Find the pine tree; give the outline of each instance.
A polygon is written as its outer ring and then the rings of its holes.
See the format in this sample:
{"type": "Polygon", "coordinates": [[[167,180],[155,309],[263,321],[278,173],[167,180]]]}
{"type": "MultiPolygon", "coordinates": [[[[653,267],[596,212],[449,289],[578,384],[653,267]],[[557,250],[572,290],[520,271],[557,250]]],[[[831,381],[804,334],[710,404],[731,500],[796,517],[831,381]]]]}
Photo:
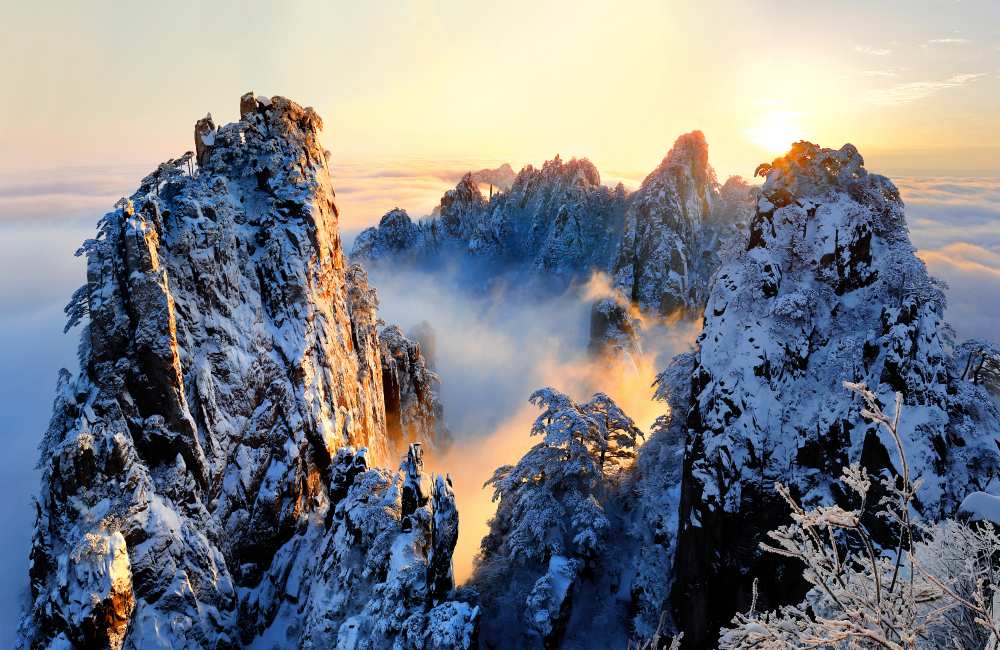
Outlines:
{"type": "Polygon", "coordinates": [[[606,394],[598,393],[588,402],[580,404],[552,388],[544,388],[532,394],[530,401],[543,410],[534,423],[530,434],[543,437],[517,464],[499,467],[486,485],[494,488],[494,501],[499,500],[500,504],[489,535],[484,542],[484,551],[521,560],[545,560],[552,555],[575,554],[588,558],[597,550],[608,523],[602,504],[622,468],[630,464],[643,434],[629,417],[606,394]]]}

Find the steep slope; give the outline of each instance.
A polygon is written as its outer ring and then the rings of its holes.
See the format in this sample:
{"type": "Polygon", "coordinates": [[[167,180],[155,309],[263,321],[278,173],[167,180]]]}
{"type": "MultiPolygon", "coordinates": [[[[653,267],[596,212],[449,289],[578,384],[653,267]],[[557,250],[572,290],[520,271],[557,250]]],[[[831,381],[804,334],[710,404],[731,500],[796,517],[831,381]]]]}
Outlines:
{"type": "Polygon", "coordinates": [[[437,375],[429,369],[420,344],[405,337],[398,326],[392,325],[382,329],[379,334],[382,365],[383,389],[386,404],[387,432],[390,440],[397,447],[416,442],[429,446],[445,447],[449,442],[450,436],[444,424],[443,411],[439,396],[440,381],[437,375]]]}
{"type": "MultiPolygon", "coordinates": [[[[377,348],[379,352],[380,372],[366,366],[367,357],[363,359],[361,374],[374,373],[381,377],[381,393],[385,407],[386,438],[387,446],[397,454],[407,449],[409,444],[417,442],[428,448],[442,450],[450,443],[451,438],[445,423],[439,393],[440,381],[436,373],[430,370],[428,362],[423,353],[421,344],[404,336],[398,326],[390,325],[378,330],[379,320],[377,314],[378,299],[376,290],[370,287],[366,270],[356,263],[347,268],[347,295],[352,324],[353,344],[359,349],[377,348]]],[[[433,332],[417,332],[427,338],[433,339],[433,332]]]]}
{"type": "Polygon", "coordinates": [[[241,121],[216,129],[210,115],[195,126],[196,152],[164,164],[101,220],[98,237],[83,244],[88,278],[67,309],[72,323],[87,320],[80,340],[81,375],[62,372],[51,424],[41,446],[42,482],[31,556],[31,605],[22,623],[20,644],[31,647],[232,648],[254,641],[302,647],[382,647],[402,638],[411,647],[464,647],[473,642],[476,609],[447,600],[457,517],[448,481],[431,482],[421,471],[420,446],[410,447],[401,474],[374,466],[392,464],[400,451],[387,434],[381,355],[373,293],[357,277],[349,289],[327,159],[318,141],[321,118],[287,99],[247,96],[240,101],[241,121]]]}
{"type": "Polygon", "coordinates": [[[685,417],[686,442],[674,576],[673,611],[688,648],[712,648],[717,628],[750,604],[752,580],[760,579],[761,609],[774,607],[770,598],[797,600],[798,567],[763,555],[756,545],[787,517],[787,508],[774,492],[774,481],[785,483],[807,505],[845,498],[832,484],[846,464],[858,461],[874,475],[895,475],[891,442],[860,414],[862,406],[840,384],[844,380],[865,382],[889,405],[895,390],[903,393],[907,410],[901,423],[913,474],[924,478],[919,507],[931,520],[953,511],[971,488],[997,492],[998,446],[1000,431],[996,409],[981,388],[960,380],[947,352],[943,293],[916,257],[909,240],[899,193],[888,179],[866,172],[861,157],[851,144],[834,151],[803,142],[795,145],[788,155],[760,168],[767,178],[752,221],[746,250],[719,271],[705,310],[704,326],[692,364],[690,402],[685,417]]]}

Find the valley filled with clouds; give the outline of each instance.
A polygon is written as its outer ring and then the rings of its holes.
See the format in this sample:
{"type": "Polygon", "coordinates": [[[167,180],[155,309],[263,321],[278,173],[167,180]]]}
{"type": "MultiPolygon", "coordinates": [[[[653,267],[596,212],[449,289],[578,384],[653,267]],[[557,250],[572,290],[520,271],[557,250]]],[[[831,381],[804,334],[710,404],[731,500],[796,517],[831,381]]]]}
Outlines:
{"type": "MultiPolygon", "coordinates": [[[[23,597],[32,517],[31,496],[38,488],[33,468],[37,444],[47,424],[58,367],[75,368],[76,331],[63,335],[63,306],[84,279],[83,262],[72,254],[84,239],[93,235],[95,222],[120,196],[130,193],[147,170],[132,166],[116,168],[78,168],[0,175],[0,256],[5,262],[0,281],[0,351],[5,361],[0,372],[0,433],[7,447],[0,461],[0,489],[9,497],[0,503],[1,541],[10,551],[2,557],[6,574],[19,577],[0,591],[0,639],[11,639],[23,597]]],[[[449,284],[460,280],[443,276],[372,275],[372,282],[380,290],[381,318],[408,328],[425,319],[437,330],[437,358],[446,417],[466,463],[455,480],[478,486],[498,463],[516,460],[531,442],[526,432],[535,411],[526,405],[529,391],[548,383],[565,390],[607,390],[645,427],[656,409],[646,387],[667,356],[692,344],[693,331],[664,331],[664,346],[637,367],[634,376],[595,377],[586,359],[588,288],[577,287],[543,307],[500,293],[474,299],[461,297],[449,284]],[[569,313],[577,314],[578,329],[565,331],[569,313]]],[[[1000,309],[1000,178],[893,176],[903,197],[912,240],[932,275],[948,283],[947,317],[959,340],[975,337],[1000,341],[995,325],[1000,309]]],[[[392,207],[406,208],[415,219],[430,213],[444,192],[453,187],[465,171],[498,165],[497,160],[456,160],[440,162],[415,159],[398,161],[354,161],[332,164],[345,251],[349,251],[354,237],[392,207]]],[[[455,558],[459,574],[468,572],[479,535],[486,529],[482,511],[491,508],[487,491],[460,492],[462,514],[477,519],[463,537],[455,558]]],[[[610,173],[602,181],[636,187],[642,178],[610,173]]]]}

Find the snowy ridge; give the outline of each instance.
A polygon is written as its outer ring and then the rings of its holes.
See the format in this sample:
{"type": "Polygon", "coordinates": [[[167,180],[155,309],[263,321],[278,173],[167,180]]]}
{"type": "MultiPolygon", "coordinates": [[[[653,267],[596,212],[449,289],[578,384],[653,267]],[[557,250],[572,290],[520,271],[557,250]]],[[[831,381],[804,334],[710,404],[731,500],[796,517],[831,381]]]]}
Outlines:
{"type": "MultiPolygon", "coordinates": [[[[886,405],[901,391],[906,407],[900,424],[912,475],[923,478],[918,505],[927,521],[955,514],[969,491],[980,490],[961,506],[971,518],[988,518],[1000,489],[1000,413],[983,385],[962,379],[961,345],[954,352],[943,320],[944,295],[912,250],[898,193],[887,179],[867,172],[852,145],[836,151],[798,142],[788,155],[760,169],[767,176],[747,237],[713,276],[696,350],[675,357],[658,378],[656,394],[670,406],[630,465],[612,476],[578,464],[587,458],[569,433],[602,429],[588,425],[595,403],[577,404],[548,388],[535,395],[545,410],[532,431],[546,437],[514,466],[501,467],[492,481],[501,501],[472,581],[488,617],[481,630],[485,640],[499,640],[517,615],[526,627],[517,647],[618,647],[632,638],[652,638],[665,612],[667,627],[684,632],[683,648],[716,648],[718,629],[751,605],[753,579],[759,579],[760,610],[799,600],[806,591],[799,564],[763,552],[757,545],[787,518],[787,507],[773,487],[780,480],[806,505],[841,503],[848,498],[835,482],[847,463],[860,463],[873,477],[899,474],[891,441],[863,415],[864,406],[841,386],[844,380],[866,382],[886,405]]],[[[607,327],[609,340],[627,348],[632,325],[625,305],[609,299],[594,308],[611,307],[593,317],[607,327]]],[[[648,196],[665,176],[687,178],[700,147],[688,146],[669,156],[643,187],[648,196]]],[[[717,194],[695,199],[688,213],[710,201],[730,201],[748,189],[728,182],[717,194]]],[[[673,244],[687,231],[697,241],[700,220],[667,228],[673,244]]],[[[710,206],[712,218],[725,222],[742,205],[739,198],[723,210],[710,206]]],[[[864,524],[889,547],[885,524],[871,515],[864,524]]],[[[671,192],[685,183],[670,182],[661,194],[677,199],[671,192]]],[[[684,215],[681,207],[664,214],[684,215]]],[[[655,224],[655,211],[643,218],[655,224]]]]}
{"type": "Polygon", "coordinates": [[[970,487],[997,492],[997,446],[1000,424],[995,407],[982,388],[959,379],[947,345],[948,331],[941,319],[945,299],[910,245],[899,193],[887,178],[866,172],[861,157],[851,144],[834,151],[801,141],[785,156],[758,170],[767,175],[745,251],[719,271],[705,310],[705,319],[694,360],[689,407],[676,416],[685,417],[686,443],[675,568],[674,611],[691,647],[710,647],[716,630],[737,610],[748,607],[750,582],[759,576],[761,593],[796,596],[784,564],[756,548],[764,533],[781,522],[786,510],[774,493],[773,482],[779,479],[807,504],[837,501],[845,496],[831,485],[846,464],[859,461],[872,475],[898,472],[887,450],[893,447],[861,413],[862,405],[840,386],[844,380],[866,383],[888,405],[895,390],[903,394],[907,410],[901,424],[914,476],[922,476],[921,508],[932,519],[954,512],[970,487]]]}
{"type": "MultiPolygon", "coordinates": [[[[209,115],[195,126],[196,152],[162,165],[100,222],[98,238],[86,242],[87,280],[67,308],[71,324],[83,321],[80,376],[62,372],[51,424],[41,445],[42,482],[31,556],[31,604],[21,625],[20,644],[27,647],[234,648],[255,642],[302,647],[384,647],[404,638],[408,648],[467,647],[474,639],[477,609],[448,599],[457,516],[449,484],[423,475],[420,448],[388,437],[376,303],[359,269],[348,273],[340,243],[335,202],[325,154],[318,142],[321,118],[287,99],[243,96],[240,121],[217,129],[209,115]],[[401,452],[409,453],[401,474],[374,466],[393,465],[401,452]]],[[[398,371],[396,382],[432,384],[418,358],[398,371]]],[[[437,435],[416,425],[414,436],[431,442],[437,435]]],[[[431,397],[423,402],[436,415],[431,397]]]]}
{"type": "Polygon", "coordinates": [[[538,169],[528,166],[519,172],[508,189],[486,200],[471,172],[443,196],[433,218],[414,223],[406,212],[397,208],[384,216],[378,227],[366,229],[358,236],[351,254],[351,259],[368,264],[408,264],[433,268],[457,256],[489,265],[488,273],[495,276],[499,270],[513,270],[520,273],[520,280],[543,283],[546,275],[562,282],[586,276],[591,269],[608,267],[619,232],[625,194],[621,186],[613,191],[601,185],[598,171],[589,161],[574,159],[565,163],[558,156],[538,169]]]}
{"type": "Polygon", "coordinates": [[[399,265],[434,269],[456,260],[476,270],[473,275],[484,279],[473,287],[479,289],[501,279],[524,288],[563,290],[569,282],[585,280],[597,271],[610,275],[617,297],[600,300],[593,310],[593,350],[634,348],[638,323],[632,323],[622,303],[636,305],[643,313],[657,317],[699,314],[706,299],[709,282],[725,253],[746,239],[745,226],[751,216],[755,190],[737,176],[720,186],[708,161],[708,146],[701,131],[680,136],[659,167],[646,178],[639,190],[629,196],[620,183],[614,190],[601,185],[599,171],[587,160],[562,161],[558,156],[538,169],[527,166],[516,176],[510,189],[485,200],[471,174],[443,196],[433,218],[415,222],[398,207],[385,215],[378,226],[364,230],[357,239],[350,258],[368,265],[399,265]]]}

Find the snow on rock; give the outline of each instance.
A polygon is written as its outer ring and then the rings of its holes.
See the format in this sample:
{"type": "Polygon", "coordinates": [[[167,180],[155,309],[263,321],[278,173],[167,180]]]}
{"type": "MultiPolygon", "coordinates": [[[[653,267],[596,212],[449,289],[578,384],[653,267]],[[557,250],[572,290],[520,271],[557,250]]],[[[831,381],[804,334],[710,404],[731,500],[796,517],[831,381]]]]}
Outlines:
{"type": "Polygon", "coordinates": [[[529,613],[529,625],[544,638],[550,638],[560,625],[564,625],[570,604],[571,588],[583,563],[579,561],[554,554],[549,560],[548,571],[536,581],[525,602],[529,613]]]}
{"type": "MultiPolygon", "coordinates": [[[[407,445],[387,435],[377,301],[359,269],[349,269],[343,255],[327,159],[318,139],[322,122],[314,111],[278,96],[265,100],[249,94],[240,99],[241,120],[217,129],[209,117],[196,126],[197,171],[190,154],[160,166],[100,221],[98,235],[80,248],[87,259],[87,281],[67,307],[71,325],[82,321],[80,376],[61,371],[51,423],[41,445],[41,483],[30,563],[30,602],[18,635],[22,647],[110,645],[127,648],[234,648],[268,639],[286,647],[332,647],[354,623],[364,631],[355,647],[387,647],[405,637],[412,647],[433,647],[444,621],[452,621],[460,638],[473,638],[477,611],[448,601],[451,551],[457,517],[450,489],[440,487],[405,515],[403,474],[378,467],[393,464],[407,445]],[[435,524],[445,539],[435,544],[435,524]]],[[[415,357],[396,379],[407,386],[421,385],[418,402],[439,419],[427,370],[415,357]]],[[[405,481],[430,483],[417,466],[406,469],[405,481]]]]}
{"type": "MultiPolygon", "coordinates": [[[[860,413],[862,405],[840,385],[844,380],[866,383],[888,405],[900,391],[906,403],[901,426],[913,475],[923,477],[919,508],[930,519],[954,512],[969,485],[996,493],[1000,420],[995,407],[982,388],[960,380],[948,351],[942,292],[913,252],[898,191],[888,179],[868,172],[853,145],[832,151],[801,141],[785,156],[760,167],[766,178],[745,249],[718,271],[707,304],[690,377],[690,401],[674,415],[683,419],[686,441],[673,590],[674,612],[688,647],[711,647],[719,626],[750,605],[752,580],[759,578],[762,597],[798,601],[801,588],[792,579],[798,568],[757,548],[767,531],[783,523],[788,510],[773,488],[778,479],[807,505],[845,498],[832,484],[846,464],[859,461],[873,475],[891,476],[900,470],[893,443],[860,413]]],[[[879,522],[869,522],[877,536],[879,522]]],[[[766,610],[778,602],[759,603],[766,610]]]]}
{"type": "Polygon", "coordinates": [[[967,517],[973,521],[986,521],[994,524],[1000,526],[1000,496],[977,491],[970,494],[963,500],[959,508],[959,513],[967,517]]]}
{"type": "Polygon", "coordinates": [[[390,264],[412,264],[433,269],[456,257],[470,264],[478,264],[488,278],[511,271],[522,280],[544,287],[563,286],[572,279],[585,279],[593,268],[607,269],[620,233],[625,194],[621,187],[612,190],[600,184],[600,176],[593,164],[584,159],[565,162],[558,156],[538,169],[528,165],[514,177],[509,187],[495,193],[488,200],[482,195],[475,175],[467,174],[455,188],[445,193],[433,217],[416,223],[398,209],[387,214],[376,228],[369,228],[359,235],[351,254],[352,259],[369,265],[390,264]]]}
{"type": "Polygon", "coordinates": [[[463,602],[447,602],[433,608],[427,618],[426,634],[423,638],[427,650],[451,650],[455,648],[472,648],[477,646],[476,628],[468,623],[479,619],[480,613],[479,608],[463,602]]]}
{"type": "Polygon", "coordinates": [[[118,650],[122,648],[126,630],[135,602],[132,591],[132,577],[125,539],[120,532],[95,531],[86,533],[69,555],[65,581],[61,585],[67,594],[66,613],[74,634],[74,643],[83,646],[105,646],[118,650]]]}
{"type": "Polygon", "coordinates": [[[749,218],[752,191],[741,179],[733,178],[726,182],[724,199],[714,171],[708,161],[708,145],[700,130],[679,137],[659,166],[646,177],[639,189],[630,198],[620,245],[611,271],[615,286],[645,312],[663,316],[700,311],[705,301],[710,280],[719,263],[719,250],[730,240],[741,238],[737,226],[749,218]]]}
{"type": "Polygon", "coordinates": [[[443,448],[448,444],[450,437],[443,419],[443,409],[439,396],[440,381],[437,375],[429,369],[419,344],[405,337],[398,326],[392,325],[383,328],[379,334],[382,367],[383,391],[385,398],[387,435],[395,448],[404,448],[408,443],[419,442],[429,446],[443,448]]]}
{"type": "Polygon", "coordinates": [[[371,260],[391,258],[400,263],[411,262],[423,253],[427,231],[413,222],[405,210],[396,207],[384,215],[380,220],[378,227],[369,228],[361,232],[355,241],[351,257],[356,260],[371,260]]]}
{"type": "Polygon", "coordinates": [[[630,303],[652,316],[695,315],[705,303],[710,278],[728,252],[744,241],[756,190],[736,176],[720,186],[708,161],[708,147],[700,131],[680,136],[659,167],[647,177],[638,191],[628,196],[621,184],[613,189],[601,185],[599,171],[587,159],[565,162],[558,156],[538,169],[528,165],[514,178],[510,188],[484,199],[473,175],[468,175],[443,197],[432,218],[416,222],[398,208],[386,214],[378,225],[359,234],[350,257],[369,266],[391,264],[435,270],[456,259],[467,266],[465,276],[484,280],[470,283],[477,289],[486,289],[500,277],[521,288],[562,291],[573,281],[585,281],[596,271],[609,274],[622,301],[605,298],[594,305],[592,349],[596,353],[634,350],[638,334],[627,329],[638,326],[616,302],[630,303]]]}

